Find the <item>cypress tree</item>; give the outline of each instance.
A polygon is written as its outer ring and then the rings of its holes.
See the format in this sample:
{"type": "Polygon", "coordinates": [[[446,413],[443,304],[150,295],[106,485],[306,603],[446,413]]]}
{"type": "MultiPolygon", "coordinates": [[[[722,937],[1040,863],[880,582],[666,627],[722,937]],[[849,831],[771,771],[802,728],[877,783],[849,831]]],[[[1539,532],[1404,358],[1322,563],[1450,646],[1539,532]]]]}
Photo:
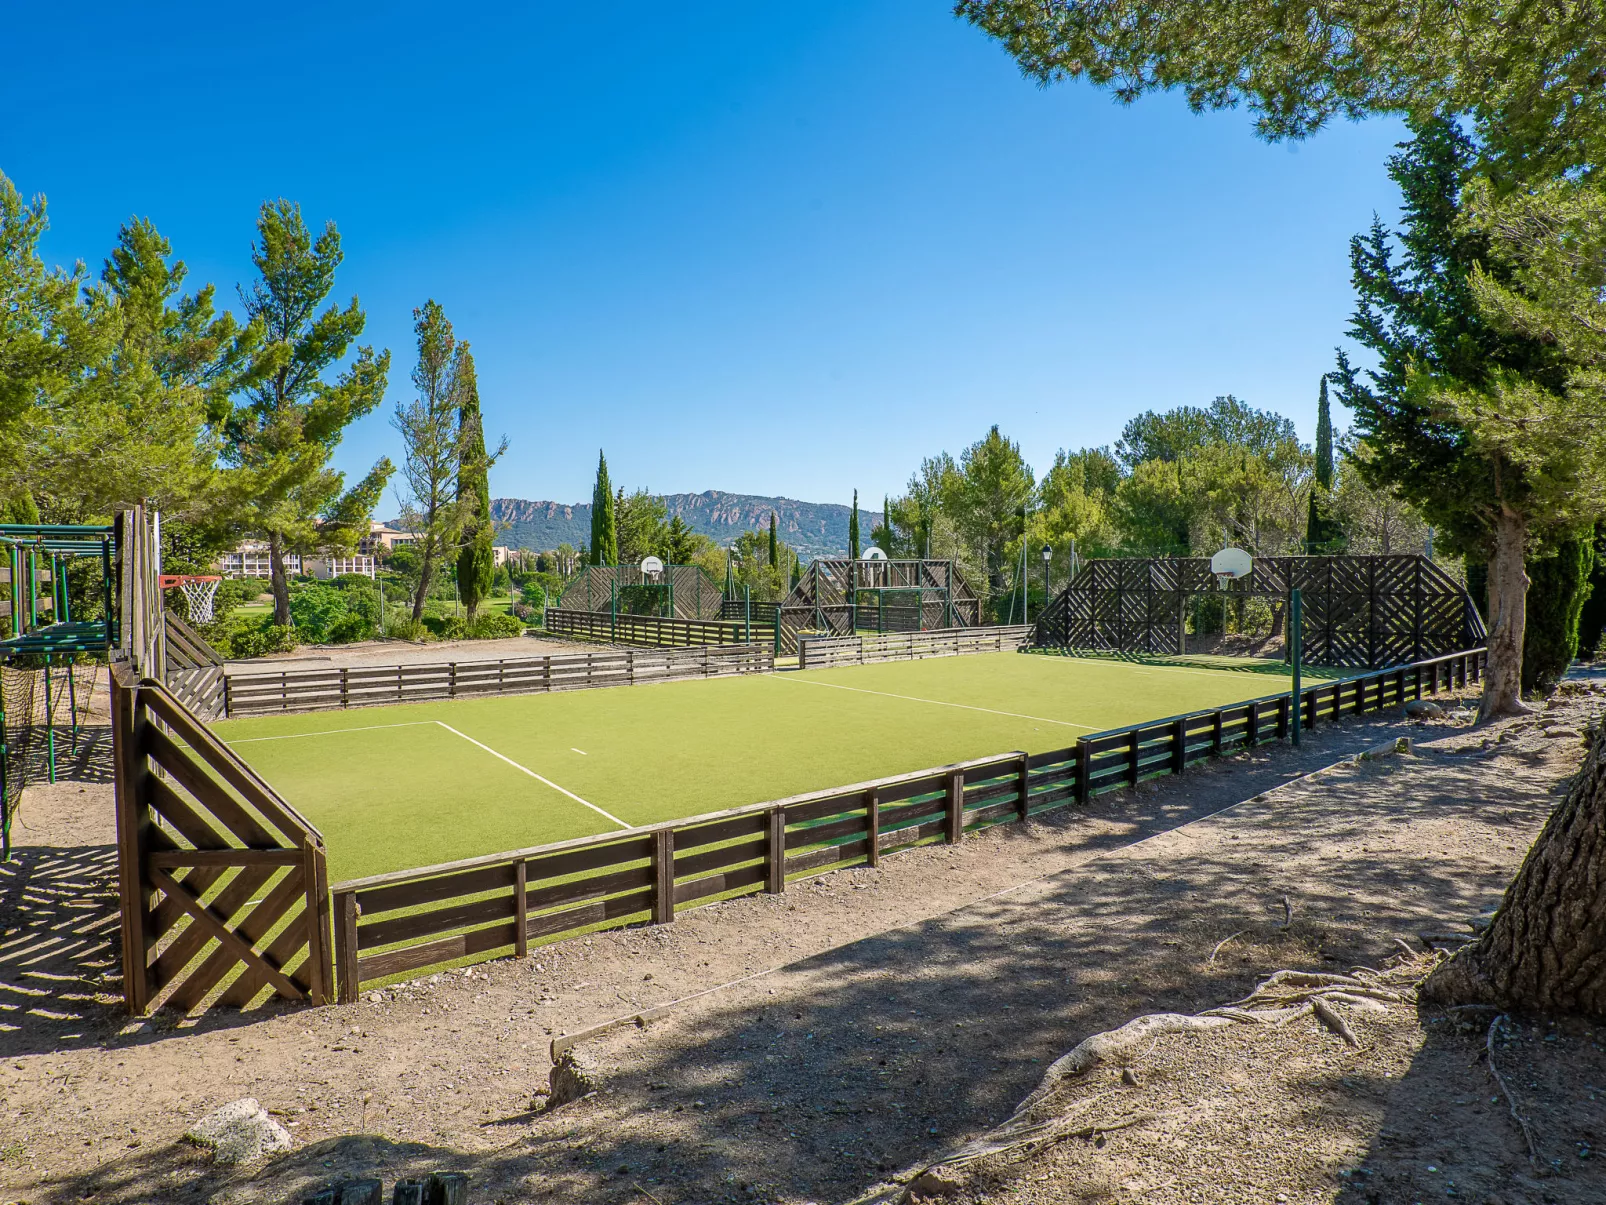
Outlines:
{"type": "Polygon", "coordinates": [[[1589,591],[1590,574],[1594,566],[1593,531],[1562,540],[1554,556],[1533,561],[1527,566],[1531,584],[1527,596],[1527,627],[1522,666],[1522,684],[1524,691],[1550,691],[1565,673],[1578,652],[1581,614],[1589,591]]]}
{"type": "Polygon", "coordinates": [[[1593,659],[1606,634],[1606,519],[1596,523],[1594,531],[1594,566],[1590,578],[1590,591],[1585,599],[1580,619],[1579,636],[1581,656],[1593,659]]]}
{"type": "Polygon", "coordinates": [[[1315,474],[1317,482],[1326,490],[1332,490],[1334,472],[1333,441],[1327,376],[1321,378],[1318,405],[1315,456],[1315,474]]]}
{"type": "Polygon", "coordinates": [[[769,564],[772,569],[778,568],[777,515],[773,510],[770,517],[768,543],[768,554],[769,564]]]}
{"type": "Polygon", "coordinates": [[[850,516],[848,534],[850,559],[855,560],[859,559],[860,547],[859,510],[857,500],[857,490],[855,489],[853,495],[853,504],[850,516]]]}
{"type": "Polygon", "coordinates": [[[1307,538],[1307,552],[1315,554],[1334,550],[1332,546],[1342,538],[1342,532],[1337,523],[1329,517],[1334,473],[1333,439],[1327,376],[1321,378],[1319,394],[1315,451],[1315,472],[1308,499],[1307,538]]]}
{"type": "Polygon", "coordinates": [[[618,550],[615,508],[615,499],[604,455],[599,449],[599,462],[593,494],[591,525],[591,564],[601,566],[616,565],[618,557],[618,550]]]}
{"type": "Polygon", "coordinates": [[[458,368],[459,418],[460,439],[457,495],[468,511],[457,560],[458,589],[470,624],[474,621],[479,604],[490,592],[494,575],[494,527],[490,518],[490,497],[488,467],[476,373],[472,357],[465,343],[458,368]]]}

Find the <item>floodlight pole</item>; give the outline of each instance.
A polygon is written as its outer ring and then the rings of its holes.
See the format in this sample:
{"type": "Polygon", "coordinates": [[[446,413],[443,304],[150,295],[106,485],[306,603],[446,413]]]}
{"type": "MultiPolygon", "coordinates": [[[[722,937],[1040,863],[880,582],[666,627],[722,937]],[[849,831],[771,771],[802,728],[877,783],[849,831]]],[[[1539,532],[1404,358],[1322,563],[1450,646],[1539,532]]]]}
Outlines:
{"type": "Polygon", "coordinates": [[[1292,744],[1296,747],[1300,746],[1302,725],[1301,690],[1302,639],[1302,598],[1300,589],[1292,589],[1290,600],[1290,628],[1289,641],[1292,671],[1291,686],[1291,705],[1293,716],[1291,731],[1292,744]]]}

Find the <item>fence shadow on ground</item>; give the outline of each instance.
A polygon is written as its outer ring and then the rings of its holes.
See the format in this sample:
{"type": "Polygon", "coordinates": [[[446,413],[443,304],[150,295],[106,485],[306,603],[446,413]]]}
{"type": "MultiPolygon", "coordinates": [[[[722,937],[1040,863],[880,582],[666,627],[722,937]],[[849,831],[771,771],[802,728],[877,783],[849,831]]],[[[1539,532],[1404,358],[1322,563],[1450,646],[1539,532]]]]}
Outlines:
{"type": "MultiPolygon", "coordinates": [[[[848,1199],[889,1171],[907,1166],[1001,1119],[1033,1087],[1049,1062],[1085,1036],[1153,1010],[1195,1011],[1234,998],[1274,968],[1381,962],[1395,936],[1409,936],[1488,907],[1504,888],[1504,874],[1427,856],[1378,858],[1366,848],[1384,836],[1442,824],[1510,825],[1510,801],[1488,799],[1469,766],[1447,758],[1432,790],[1397,798],[1382,816],[1364,808],[1326,807],[1316,823],[1304,808],[1255,814],[1256,847],[1193,842],[1079,866],[1017,891],[805,959],[767,978],[767,989],[710,998],[645,1031],[621,1031],[581,1048],[598,1066],[602,1093],[549,1115],[516,1113],[480,1123],[493,1149],[469,1153],[366,1136],[329,1140],[300,1149],[265,1169],[248,1199],[272,1205],[347,1174],[402,1175],[459,1167],[475,1177],[475,1200],[624,1200],[638,1182],[663,1202],[848,1199]],[[1234,932],[1243,935],[1214,959],[1212,949],[1234,932]]],[[[129,1200],[192,1157],[176,1148],[132,1156],[59,1186],[59,1199],[129,1200]]],[[[1124,798],[1122,814],[1164,830],[1233,801],[1217,796],[1188,803],[1182,795],[1202,774],[1124,798]]],[[[1250,799],[1289,774],[1287,760],[1269,757],[1229,768],[1235,799],[1250,799]]],[[[1360,778],[1398,773],[1400,766],[1385,761],[1337,770],[1321,789],[1352,793],[1360,778]]],[[[1338,729],[1353,749],[1409,730],[1395,720],[1338,729]]],[[[794,892],[850,890],[861,869],[791,886],[794,892]]],[[[1075,834],[1071,808],[1056,824],[1075,834]]],[[[428,1115],[427,1092],[412,1111],[428,1115]]]]}

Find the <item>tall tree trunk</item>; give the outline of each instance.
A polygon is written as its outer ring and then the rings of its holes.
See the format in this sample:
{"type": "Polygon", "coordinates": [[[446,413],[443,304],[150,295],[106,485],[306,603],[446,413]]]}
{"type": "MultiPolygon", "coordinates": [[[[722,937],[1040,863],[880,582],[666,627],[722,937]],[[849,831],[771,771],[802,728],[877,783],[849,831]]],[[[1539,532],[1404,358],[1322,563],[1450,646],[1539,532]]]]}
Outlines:
{"type": "Polygon", "coordinates": [[[270,532],[268,538],[271,588],[274,600],[274,623],[281,626],[289,626],[292,622],[289,606],[288,581],[285,563],[285,550],[280,536],[276,533],[270,532]]]}
{"type": "Polygon", "coordinates": [[[412,619],[415,623],[421,620],[433,573],[434,559],[433,539],[426,533],[423,556],[420,563],[420,579],[414,595],[412,611],[412,619]]]}
{"type": "Polygon", "coordinates": [[[1526,617],[1526,597],[1529,583],[1524,564],[1524,549],[1527,523],[1523,516],[1504,506],[1497,517],[1494,553],[1490,563],[1488,584],[1491,618],[1488,642],[1488,661],[1479,716],[1480,722],[1498,716],[1522,714],[1530,710],[1521,700],[1521,675],[1526,617]]]}
{"type": "Polygon", "coordinates": [[[1606,723],[1597,722],[1591,750],[1564,803],[1554,812],[1507,891],[1493,923],[1478,942],[1463,949],[1433,972],[1421,989],[1422,998],[1439,1004],[1482,1003],[1513,1011],[1580,1014],[1606,1020],[1606,723]]]}

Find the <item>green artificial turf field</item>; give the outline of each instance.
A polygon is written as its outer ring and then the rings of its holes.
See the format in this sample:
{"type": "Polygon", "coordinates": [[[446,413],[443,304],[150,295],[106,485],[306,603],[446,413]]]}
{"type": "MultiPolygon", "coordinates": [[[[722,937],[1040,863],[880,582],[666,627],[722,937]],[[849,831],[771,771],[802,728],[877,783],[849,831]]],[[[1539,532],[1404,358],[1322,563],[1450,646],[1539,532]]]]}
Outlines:
{"type": "Polygon", "coordinates": [[[335,880],[443,862],[688,816],[1015,750],[1037,752],[1067,747],[1088,732],[1214,707],[1288,689],[1281,666],[1217,668],[1204,659],[1185,664],[1003,653],[543,694],[490,697],[219,722],[214,729],[326,835],[331,879],[335,880]]]}

